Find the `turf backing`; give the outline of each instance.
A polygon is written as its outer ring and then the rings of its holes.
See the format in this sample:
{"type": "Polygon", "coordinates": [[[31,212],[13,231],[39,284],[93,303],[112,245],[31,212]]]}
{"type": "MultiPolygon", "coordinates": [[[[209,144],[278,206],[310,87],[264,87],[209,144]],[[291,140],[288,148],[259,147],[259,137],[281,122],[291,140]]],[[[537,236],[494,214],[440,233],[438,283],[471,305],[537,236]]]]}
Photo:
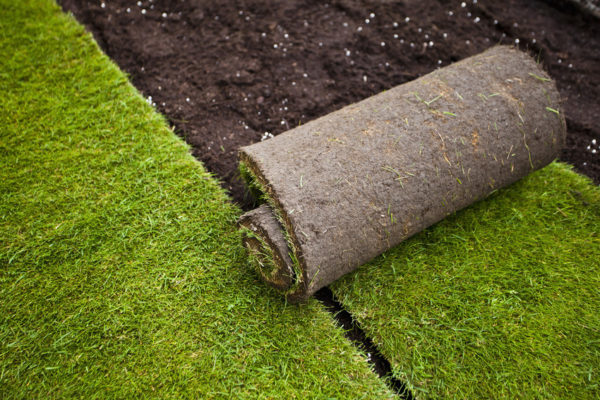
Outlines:
{"type": "Polygon", "coordinates": [[[164,121],[129,84],[126,77],[99,50],[88,33],[50,1],[0,1],[0,21],[0,383],[0,398],[358,398],[387,398],[393,396],[316,300],[301,307],[289,306],[262,283],[248,265],[235,222],[241,212],[230,204],[215,180],[189,154],[189,149],[169,130],[164,121]]]}
{"type": "Polygon", "coordinates": [[[586,178],[576,174],[565,164],[554,163],[523,180],[448,218],[388,252],[333,285],[334,293],[391,362],[394,375],[407,383],[417,398],[600,398],[600,190],[586,178]]]}

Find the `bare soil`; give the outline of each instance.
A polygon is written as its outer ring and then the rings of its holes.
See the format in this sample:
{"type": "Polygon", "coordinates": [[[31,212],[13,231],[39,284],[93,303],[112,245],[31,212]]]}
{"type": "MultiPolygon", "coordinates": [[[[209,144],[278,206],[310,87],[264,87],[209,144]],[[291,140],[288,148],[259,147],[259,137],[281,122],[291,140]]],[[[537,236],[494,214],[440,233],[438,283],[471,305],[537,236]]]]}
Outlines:
{"type": "Polygon", "coordinates": [[[193,149],[193,154],[218,176],[236,201],[245,205],[243,185],[236,172],[238,147],[256,142],[427,73],[434,69],[475,54],[498,43],[512,43],[538,57],[557,84],[562,97],[568,125],[567,145],[560,158],[600,184],[600,55],[600,22],[569,2],[560,0],[450,1],[435,0],[423,1],[282,0],[267,2],[256,0],[222,1],[143,0],[61,0],[62,5],[87,26],[106,53],[130,76],[134,84],[171,122],[193,149]]]}

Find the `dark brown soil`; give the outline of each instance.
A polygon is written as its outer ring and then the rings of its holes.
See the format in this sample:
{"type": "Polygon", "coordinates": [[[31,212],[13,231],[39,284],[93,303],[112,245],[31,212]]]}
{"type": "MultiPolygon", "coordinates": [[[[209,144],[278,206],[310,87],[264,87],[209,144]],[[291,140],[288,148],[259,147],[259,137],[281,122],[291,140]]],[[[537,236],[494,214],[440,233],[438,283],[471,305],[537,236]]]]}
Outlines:
{"type": "Polygon", "coordinates": [[[577,170],[600,182],[600,70],[600,22],[568,2],[558,0],[452,1],[433,0],[379,1],[301,1],[297,0],[261,1],[103,0],[60,0],[64,8],[73,12],[94,34],[101,47],[130,75],[133,82],[172,123],[193,149],[193,154],[218,176],[237,201],[243,202],[243,186],[236,173],[238,147],[261,140],[266,132],[276,135],[290,128],[422,75],[436,68],[477,53],[497,43],[512,43],[537,55],[554,79],[564,100],[569,133],[561,159],[574,165],[577,170]]]}

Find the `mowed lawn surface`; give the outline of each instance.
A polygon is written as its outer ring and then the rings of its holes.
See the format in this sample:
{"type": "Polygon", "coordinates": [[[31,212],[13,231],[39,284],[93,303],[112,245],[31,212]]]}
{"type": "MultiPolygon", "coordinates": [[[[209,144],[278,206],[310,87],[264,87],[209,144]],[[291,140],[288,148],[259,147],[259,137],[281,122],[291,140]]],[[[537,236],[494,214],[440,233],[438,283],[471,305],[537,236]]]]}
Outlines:
{"type": "Polygon", "coordinates": [[[235,222],[241,211],[231,205],[215,180],[189,154],[188,148],[169,130],[164,121],[129,84],[124,74],[103,55],[86,31],[50,1],[1,1],[0,6],[0,345],[0,398],[298,398],[389,398],[393,396],[317,300],[300,307],[286,305],[279,296],[262,284],[248,265],[235,222]]]}
{"type": "Polygon", "coordinates": [[[391,362],[395,376],[407,382],[417,398],[465,398],[474,399],[525,398],[600,399],[600,189],[565,165],[554,163],[519,182],[456,214],[405,242],[334,284],[332,290],[391,362]]]}

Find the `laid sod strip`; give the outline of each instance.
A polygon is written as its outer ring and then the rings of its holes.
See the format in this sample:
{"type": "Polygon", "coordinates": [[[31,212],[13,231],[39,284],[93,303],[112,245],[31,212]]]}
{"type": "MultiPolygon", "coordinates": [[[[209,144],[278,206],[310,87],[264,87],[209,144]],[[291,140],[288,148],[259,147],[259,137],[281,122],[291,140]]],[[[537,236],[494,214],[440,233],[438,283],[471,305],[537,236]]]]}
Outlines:
{"type": "Polygon", "coordinates": [[[408,384],[417,398],[551,398],[596,399],[600,397],[600,245],[600,189],[562,164],[554,163],[523,180],[464,210],[410,239],[332,285],[333,292],[391,363],[395,376],[408,384]]]}
{"type": "Polygon", "coordinates": [[[493,192],[548,164],[557,157],[565,140],[566,130],[556,86],[531,56],[510,47],[498,46],[472,57],[298,127],[272,139],[241,148],[240,169],[252,192],[259,192],[264,204],[240,218],[249,252],[263,278],[286,295],[289,301],[302,301],[318,290],[416,233],[493,192]],[[262,243],[269,246],[268,250],[261,250],[262,243]]]}
{"type": "Polygon", "coordinates": [[[98,49],[88,33],[50,1],[1,1],[0,21],[0,161],[0,399],[13,398],[389,398],[393,396],[316,300],[301,308],[286,305],[279,296],[261,284],[250,269],[235,222],[241,212],[232,206],[213,178],[189,154],[189,149],[176,137],[115,66],[98,49]]]}

